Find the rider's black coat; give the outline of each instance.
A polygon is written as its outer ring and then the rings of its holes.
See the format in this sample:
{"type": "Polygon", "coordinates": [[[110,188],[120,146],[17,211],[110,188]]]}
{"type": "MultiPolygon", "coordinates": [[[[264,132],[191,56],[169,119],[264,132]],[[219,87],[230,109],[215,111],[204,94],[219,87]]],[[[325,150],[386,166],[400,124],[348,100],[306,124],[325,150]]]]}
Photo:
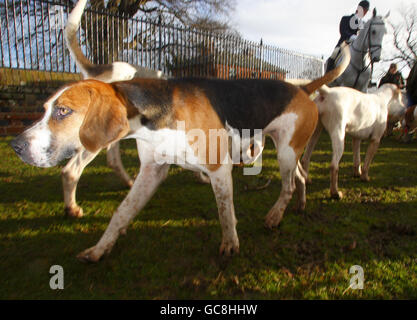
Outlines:
{"type": "Polygon", "coordinates": [[[337,47],[341,45],[343,41],[348,41],[352,35],[357,35],[359,28],[359,21],[358,17],[354,14],[353,14],[349,16],[343,16],[340,22],[339,27],[340,32],[341,36],[337,44],[337,47]]]}

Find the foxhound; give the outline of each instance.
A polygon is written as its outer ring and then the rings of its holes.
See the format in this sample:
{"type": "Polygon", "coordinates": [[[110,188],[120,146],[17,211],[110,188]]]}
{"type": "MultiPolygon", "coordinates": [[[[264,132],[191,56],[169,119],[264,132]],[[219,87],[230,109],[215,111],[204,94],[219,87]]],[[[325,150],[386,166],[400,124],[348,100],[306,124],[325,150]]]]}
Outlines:
{"type": "Polygon", "coordinates": [[[387,128],[384,134],[384,137],[391,136],[393,133],[394,129],[398,123],[402,125],[405,118],[406,113],[407,109],[407,98],[406,94],[403,90],[401,93],[401,97],[398,98],[401,102],[400,104],[396,103],[392,103],[389,105],[388,112],[387,128]]]}
{"type": "Polygon", "coordinates": [[[338,179],[339,163],[343,154],[345,135],[348,134],[353,137],[353,150],[354,176],[359,177],[365,181],[369,181],[369,168],[387,126],[387,120],[390,108],[399,109],[403,103],[401,92],[396,85],[390,84],[385,84],[372,94],[366,94],[354,89],[345,87],[337,87],[331,88],[324,86],[318,89],[319,95],[314,99],[319,111],[319,123],[310,141],[309,142],[302,160],[303,168],[308,175],[311,156],[323,128],[324,127],[329,134],[331,139],[333,153],[330,167],[331,175],[330,192],[332,198],[339,199],[343,196],[342,192],[338,190],[338,179]],[[361,171],[360,146],[361,140],[369,139],[370,143],[366,154],[363,169],[361,171]]]}
{"type": "Polygon", "coordinates": [[[417,105],[410,106],[412,107],[407,108],[404,119],[402,124],[405,129],[405,133],[410,133],[416,130],[417,126],[417,105]]]}
{"type": "MultiPolygon", "coordinates": [[[[129,80],[135,78],[162,78],[162,72],[136,66],[123,62],[114,62],[111,64],[98,65],[91,63],[83,53],[78,43],[77,37],[77,33],[83,12],[86,6],[87,0],[79,0],[74,8],[69,15],[64,33],[67,46],[81,73],[84,79],[96,79],[108,83],[118,81],[129,80]]],[[[80,148],[77,152],[62,170],[63,190],[66,215],[72,217],[83,217],[83,211],[76,201],[76,188],[81,175],[85,167],[96,157],[98,153],[92,153],[84,148],[80,148]]],[[[128,187],[133,186],[133,181],[125,170],[121,161],[119,141],[107,146],[107,163],[128,187]]]]}
{"type": "Polygon", "coordinates": [[[241,150],[247,150],[255,131],[260,130],[263,135],[270,135],[276,147],[282,180],[282,188],[279,198],[266,216],[266,226],[271,228],[279,224],[294,191],[298,193],[298,209],[304,209],[306,201],[305,178],[299,160],[307,143],[314,131],[318,120],[318,109],[308,95],[320,87],[336,79],[346,68],[350,59],[348,47],[344,46],[345,57],[339,66],[323,76],[300,88],[283,81],[273,80],[151,79],[136,79],[122,82],[106,83],[94,80],[86,80],[63,87],[45,103],[45,114],[41,120],[12,141],[11,145],[19,157],[29,164],[41,167],[54,166],[63,159],[72,156],[81,148],[93,154],[110,144],[123,138],[136,138],[141,165],[140,170],[131,189],[114,214],[104,234],[95,246],[80,253],[78,257],[81,261],[96,262],[105,254],[109,254],[120,233],[125,233],[129,224],[150,199],[162,181],[166,178],[171,162],[184,168],[205,173],[209,177],[216,199],[222,232],[221,253],[227,255],[239,252],[239,245],[233,201],[232,158],[229,142],[234,146],[240,136],[249,130],[251,138],[241,145],[241,150]]]}

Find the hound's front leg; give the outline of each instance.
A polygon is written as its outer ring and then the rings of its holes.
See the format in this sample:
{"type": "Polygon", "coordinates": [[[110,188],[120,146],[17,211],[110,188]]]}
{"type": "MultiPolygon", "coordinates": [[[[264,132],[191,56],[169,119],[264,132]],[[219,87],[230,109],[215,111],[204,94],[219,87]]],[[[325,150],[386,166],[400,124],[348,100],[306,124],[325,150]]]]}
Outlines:
{"type": "Polygon", "coordinates": [[[209,173],[211,183],[215,196],[218,208],[219,217],[222,230],[222,242],[220,248],[220,253],[228,256],[239,252],[239,240],[237,234],[236,227],[237,221],[235,215],[233,200],[233,184],[231,170],[232,172],[232,164],[224,164],[215,171],[209,173]]]}
{"type": "Polygon", "coordinates": [[[169,167],[167,164],[161,165],[154,163],[142,163],[139,174],[127,196],[120,205],[114,214],[105,232],[99,241],[95,246],[84,251],[77,256],[78,259],[85,262],[97,262],[104,254],[108,254],[111,250],[119,235],[119,234],[124,233],[128,225],[142,208],[143,208],[152,196],[161,182],[166,178],[169,167]]]}
{"type": "Polygon", "coordinates": [[[63,169],[61,173],[62,175],[63,188],[65,208],[65,213],[67,216],[79,218],[83,216],[83,212],[82,208],[77,205],[76,200],[76,188],[81,175],[85,167],[96,157],[100,150],[96,152],[92,153],[84,149],[78,152],[67,164],[63,169]]]}

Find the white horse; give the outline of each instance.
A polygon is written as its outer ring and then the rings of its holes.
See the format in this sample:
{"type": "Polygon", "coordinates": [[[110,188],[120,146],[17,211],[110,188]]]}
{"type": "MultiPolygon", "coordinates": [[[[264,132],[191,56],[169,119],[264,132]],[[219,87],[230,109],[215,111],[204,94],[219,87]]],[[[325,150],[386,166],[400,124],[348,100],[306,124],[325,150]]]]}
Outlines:
{"type": "Polygon", "coordinates": [[[330,85],[332,87],[339,86],[350,87],[366,93],[373,69],[373,64],[380,61],[381,55],[383,38],[387,31],[385,23],[390,13],[388,12],[385,17],[377,16],[376,8],[373,11],[373,17],[365,23],[364,28],[359,33],[358,37],[350,44],[351,58],[350,63],[345,72],[330,85]]]}

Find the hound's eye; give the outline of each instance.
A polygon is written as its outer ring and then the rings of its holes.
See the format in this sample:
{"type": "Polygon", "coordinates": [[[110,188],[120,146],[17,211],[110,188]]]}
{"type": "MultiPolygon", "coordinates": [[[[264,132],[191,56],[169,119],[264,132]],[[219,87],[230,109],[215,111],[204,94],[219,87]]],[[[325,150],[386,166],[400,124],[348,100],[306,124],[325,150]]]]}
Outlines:
{"type": "Polygon", "coordinates": [[[57,120],[61,120],[71,114],[74,111],[71,109],[66,107],[58,106],[59,107],[55,107],[52,117],[57,120]]]}
{"type": "Polygon", "coordinates": [[[374,29],[372,32],[372,35],[375,35],[376,33],[376,31],[374,29]]]}

